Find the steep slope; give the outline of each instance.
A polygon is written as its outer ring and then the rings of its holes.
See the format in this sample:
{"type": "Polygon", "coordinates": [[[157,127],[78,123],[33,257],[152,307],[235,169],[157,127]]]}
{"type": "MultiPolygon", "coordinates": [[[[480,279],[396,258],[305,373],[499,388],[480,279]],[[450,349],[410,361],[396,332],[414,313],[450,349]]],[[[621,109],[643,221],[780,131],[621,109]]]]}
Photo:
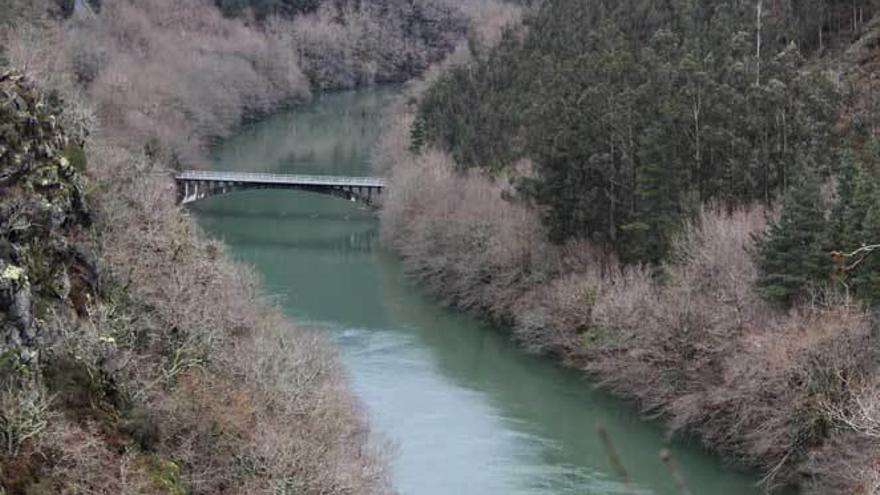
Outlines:
{"type": "Polygon", "coordinates": [[[864,33],[863,45],[870,46],[874,2],[820,2],[543,2],[494,47],[473,43],[469,59],[452,64],[399,105],[375,159],[393,182],[382,212],[383,238],[402,258],[410,273],[445,301],[511,327],[514,338],[532,350],[552,354],[622,396],[636,400],[647,413],[663,418],[675,433],[695,436],[730,461],[762,470],[768,487],[792,484],[809,493],[876,493],[880,488],[876,468],[880,447],[876,442],[878,371],[875,328],[876,259],[856,257],[836,266],[831,249],[845,254],[877,239],[876,145],[870,145],[871,114],[844,126],[845,103],[855,100],[870,114],[874,100],[841,84],[842,49],[864,33]],[[786,209],[781,214],[774,203],[783,196],[786,209]]]}

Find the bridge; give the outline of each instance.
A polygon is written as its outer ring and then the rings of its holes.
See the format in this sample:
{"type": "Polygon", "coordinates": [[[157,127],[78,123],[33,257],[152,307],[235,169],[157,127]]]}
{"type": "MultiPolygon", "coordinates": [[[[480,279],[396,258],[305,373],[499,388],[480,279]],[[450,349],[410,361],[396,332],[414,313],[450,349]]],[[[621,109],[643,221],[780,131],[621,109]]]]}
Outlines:
{"type": "Polygon", "coordinates": [[[331,195],[373,206],[386,186],[385,180],[380,178],[313,175],[298,175],[209,171],[182,171],[175,176],[178,189],[178,199],[180,204],[188,204],[210,196],[220,195],[235,191],[255,189],[285,189],[306,191],[331,195]]]}

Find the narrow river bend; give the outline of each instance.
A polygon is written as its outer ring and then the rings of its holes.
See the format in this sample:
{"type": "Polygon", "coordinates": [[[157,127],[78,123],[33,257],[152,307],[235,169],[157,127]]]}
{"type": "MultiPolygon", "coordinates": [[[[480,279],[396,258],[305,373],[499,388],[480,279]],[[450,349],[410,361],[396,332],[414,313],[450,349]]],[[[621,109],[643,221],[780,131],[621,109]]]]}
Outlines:
{"type": "MultiPolygon", "coordinates": [[[[668,442],[660,426],[642,421],[632,406],[592,390],[579,373],[557,367],[551,360],[524,354],[503,334],[459,313],[438,306],[406,280],[394,258],[380,250],[376,214],[344,200],[302,192],[261,190],[243,192],[207,199],[192,206],[205,230],[226,241],[235,257],[256,267],[278,303],[296,323],[321,328],[339,351],[354,389],[368,411],[374,427],[397,447],[392,470],[396,490],[405,495],[577,494],[582,495],[631,494],[678,494],[671,476],[658,457],[661,449],[670,448],[694,495],[730,495],[757,494],[754,477],[727,469],[696,446],[668,442]],[[597,424],[605,425],[634,483],[628,487],[618,479],[596,433],[597,424]]],[[[262,172],[370,175],[369,156],[380,130],[382,111],[399,92],[393,87],[325,95],[311,104],[246,127],[215,150],[216,169],[262,172]]]]}

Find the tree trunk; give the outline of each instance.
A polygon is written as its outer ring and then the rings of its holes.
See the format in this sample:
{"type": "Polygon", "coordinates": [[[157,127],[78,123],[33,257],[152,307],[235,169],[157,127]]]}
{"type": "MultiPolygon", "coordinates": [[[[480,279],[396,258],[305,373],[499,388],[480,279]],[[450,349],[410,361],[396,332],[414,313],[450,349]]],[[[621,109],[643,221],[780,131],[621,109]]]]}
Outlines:
{"type": "Polygon", "coordinates": [[[761,68],[761,47],[762,41],[761,36],[762,26],[763,0],[757,0],[756,17],[756,27],[757,25],[756,34],[756,85],[760,86],[761,68]]]}

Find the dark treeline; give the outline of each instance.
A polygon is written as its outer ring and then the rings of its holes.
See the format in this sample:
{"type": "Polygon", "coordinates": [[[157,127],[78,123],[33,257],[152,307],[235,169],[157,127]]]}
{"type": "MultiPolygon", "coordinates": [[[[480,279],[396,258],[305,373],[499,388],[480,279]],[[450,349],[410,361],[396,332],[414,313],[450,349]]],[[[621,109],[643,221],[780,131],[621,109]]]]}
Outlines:
{"type": "Polygon", "coordinates": [[[391,12],[401,11],[405,8],[411,12],[414,17],[424,17],[431,16],[430,12],[445,7],[446,11],[451,11],[455,8],[450,4],[446,5],[436,2],[426,2],[406,0],[375,0],[369,1],[361,0],[294,0],[215,0],[216,5],[227,15],[234,16],[250,11],[258,18],[263,18],[274,15],[290,18],[305,14],[312,14],[318,11],[322,6],[331,5],[337,9],[348,8],[359,10],[366,8],[373,8],[384,11],[391,12]]]}
{"type": "Polygon", "coordinates": [[[216,0],[217,6],[227,15],[237,15],[248,9],[252,9],[255,14],[259,17],[264,17],[271,14],[276,14],[288,16],[293,16],[302,14],[315,12],[322,4],[321,0],[216,0]]]}
{"type": "Polygon", "coordinates": [[[833,205],[821,198],[832,175],[846,173],[839,201],[864,202],[874,194],[865,192],[863,162],[873,152],[842,152],[837,141],[846,141],[833,132],[846,91],[831,56],[863,34],[878,6],[876,0],[847,1],[761,0],[573,1],[545,2],[524,20],[525,29],[509,31],[497,48],[478,53],[473,62],[450,71],[430,88],[420,107],[412,138],[415,149],[433,143],[449,150],[462,168],[480,167],[498,174],[526,157],[534,163],[533,173],[518,182],[523,196],[540,206],[552,241],[586,238],[612,248],[627,262],[660,262],[682,222],[708,201],[731,205],[759,200],[769,204],[788,192],[787,204],[803,203],[810,212],[787,212],[759,251],[767,295],[786,301],[833,274],[829,248],[848,249],[866,241],[863,228],[869,205],[833,205]],[[785,239],[793,227],[801,239],[785,239]],[[788,243],[807,247],[786,251],[788,243]],[[826,213],[831,208],[836,212],[838,223],[826,213]],[[846,215],[847,228],[838,226],[846,215]]]}

